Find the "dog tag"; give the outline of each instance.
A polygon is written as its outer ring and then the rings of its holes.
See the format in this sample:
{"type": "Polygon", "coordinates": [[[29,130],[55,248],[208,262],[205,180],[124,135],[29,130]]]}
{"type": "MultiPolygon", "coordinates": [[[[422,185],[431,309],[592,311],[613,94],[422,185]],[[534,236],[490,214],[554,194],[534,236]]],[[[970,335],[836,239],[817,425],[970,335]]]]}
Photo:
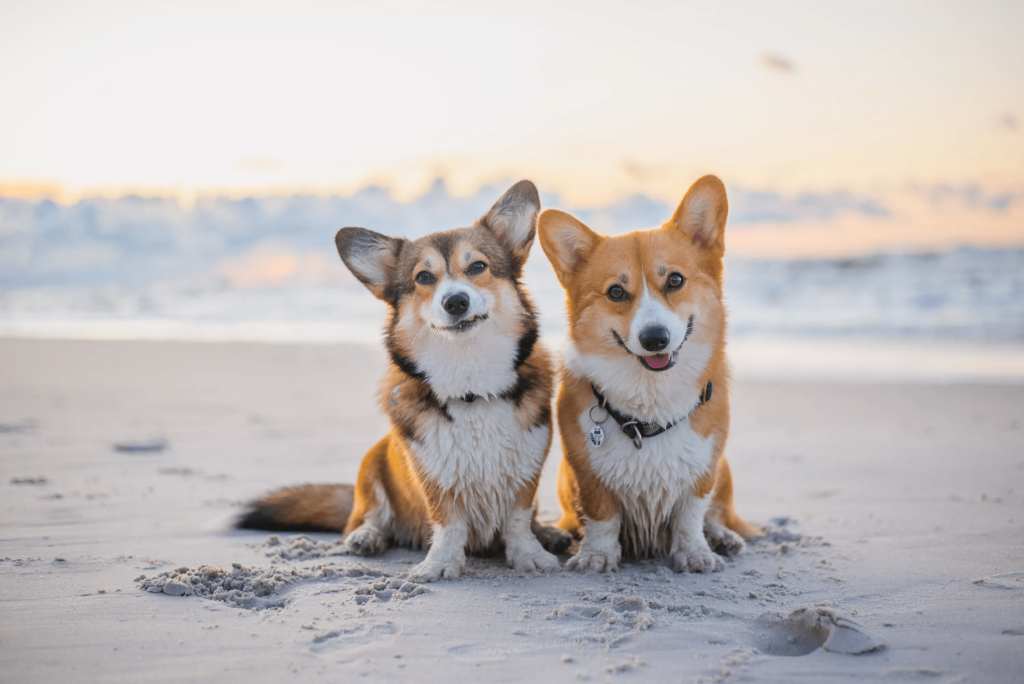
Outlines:
{"type": "Polygon", "coordinates": [[[601,426],[602,425],[596,424],[591,429],[589,433],[589,440],[594,447],[600,447],[603,443],[605,435],[601,426]]]}

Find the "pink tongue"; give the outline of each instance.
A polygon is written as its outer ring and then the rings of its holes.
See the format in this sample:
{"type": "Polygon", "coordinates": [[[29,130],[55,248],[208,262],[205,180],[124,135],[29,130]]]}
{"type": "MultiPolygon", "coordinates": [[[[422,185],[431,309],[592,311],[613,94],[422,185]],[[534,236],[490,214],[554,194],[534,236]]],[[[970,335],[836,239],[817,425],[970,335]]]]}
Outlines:
{"type": "Polygon", "coordinates": [[[655,369],[660,369],[665,367],[668,363],[670,358],[670,354],[660,354],[643,357],[648,366],[655,369]]]}

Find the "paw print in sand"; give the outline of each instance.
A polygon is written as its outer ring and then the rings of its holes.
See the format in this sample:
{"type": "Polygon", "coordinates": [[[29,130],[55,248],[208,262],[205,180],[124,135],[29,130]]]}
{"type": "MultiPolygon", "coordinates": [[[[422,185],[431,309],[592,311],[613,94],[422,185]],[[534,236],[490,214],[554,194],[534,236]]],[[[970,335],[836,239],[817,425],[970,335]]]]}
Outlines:
{"type": "Polygon", "coordinates": [[[427,588],[417,583],[399,579],[385,580],[357,587],[354,591],[357,604],[362,605],[374,600],[378,602],[388,602],[392,600],[403,600],[415,597],[427,592],[427,588]]]}

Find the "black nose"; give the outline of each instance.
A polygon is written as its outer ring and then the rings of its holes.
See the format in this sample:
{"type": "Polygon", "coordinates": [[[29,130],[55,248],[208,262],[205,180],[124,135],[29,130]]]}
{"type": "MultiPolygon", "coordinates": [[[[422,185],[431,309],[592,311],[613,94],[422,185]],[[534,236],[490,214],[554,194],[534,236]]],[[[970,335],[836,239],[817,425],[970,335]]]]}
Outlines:
{"type": "Polygon", "coordinates": [[[660,326],[644,328],[639,335],[639,341],[641,345],[646,351],[657,352],[663,351],[669,345],[670,339],[670,332],[665,328],[660,326]]]}
{"type": "Polygon", "coordinates": [[[469,299],[467,295],[461,292],[457,292],[449,295],[444,298],[442,304],[446,312],[453,316],[459,316],[465,314],[469,307],[469,299]]]}

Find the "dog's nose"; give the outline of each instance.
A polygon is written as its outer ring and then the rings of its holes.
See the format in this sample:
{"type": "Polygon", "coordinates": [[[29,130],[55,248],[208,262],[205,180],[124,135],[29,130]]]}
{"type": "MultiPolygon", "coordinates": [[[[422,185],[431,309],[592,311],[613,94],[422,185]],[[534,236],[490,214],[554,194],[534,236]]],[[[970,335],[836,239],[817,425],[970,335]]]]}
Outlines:
{"type": "Polygon", "coordinates": [[[669,345],[670,339],[670,333],[665,327],[659,326],[652,326],[642,330],[639,335],[639,341],[641,345],[645,350],[653,352],[661,352],[669,345]]]}
{"type": "Polygon", "coordinates": [[[442,305],[446,312],[453,316],[459,316],[465,314],[469,307],[470,302],[467,295],[461,292],[457,292],[446,296],[443,300],[442,305]]]}

